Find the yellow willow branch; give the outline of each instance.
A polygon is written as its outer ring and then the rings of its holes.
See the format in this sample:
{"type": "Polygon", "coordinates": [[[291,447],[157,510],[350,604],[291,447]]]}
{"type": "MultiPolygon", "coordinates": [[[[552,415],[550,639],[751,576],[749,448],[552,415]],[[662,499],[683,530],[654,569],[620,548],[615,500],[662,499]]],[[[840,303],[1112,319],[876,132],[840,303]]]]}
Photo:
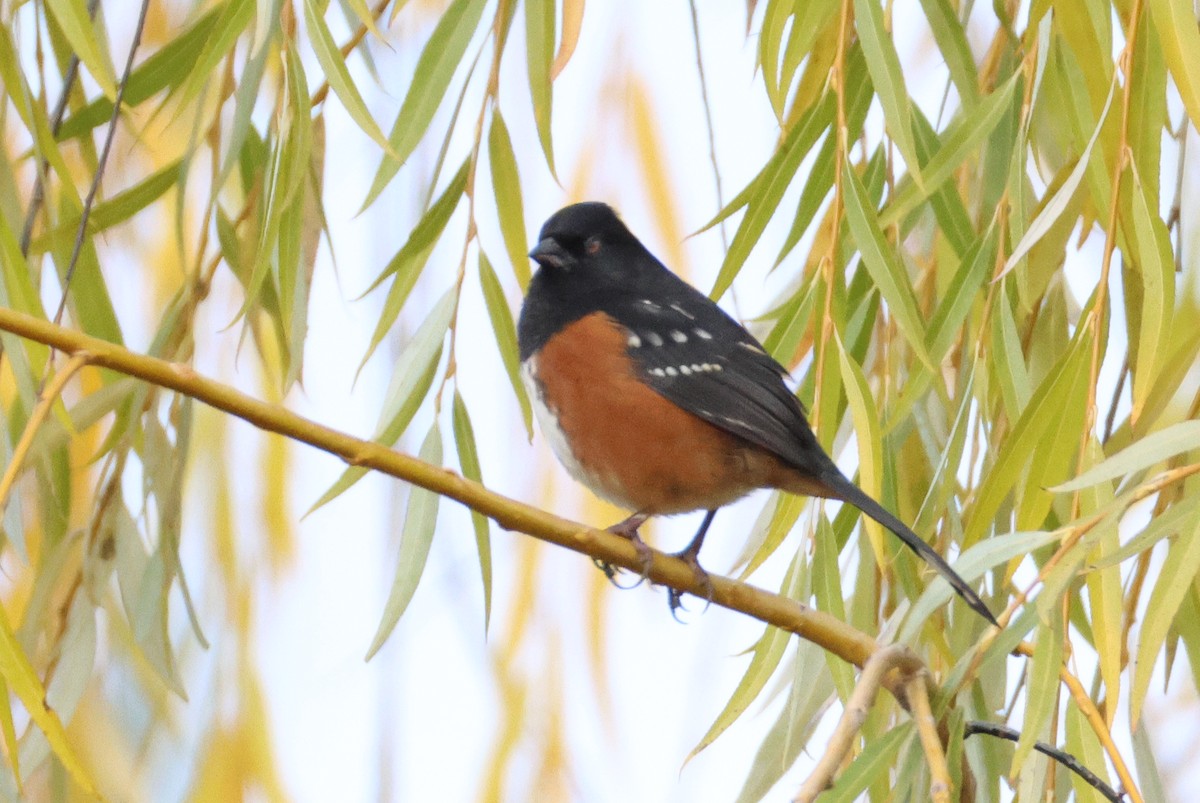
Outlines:
{"type": "MultiPolygon", "coordinates": [[[[104,367],[180,393],[260,427],[335,455],[349,464],[377,470],[459,502],[491,518],[505,529],[515,530],[611,564],[641,572],[642,561],[630,540],[566,519],[496,493],[456,473],[370,441],[365,441],[308,419],[281,406],[264,402],[197,373],[188,365],[157,359],[10,309],[0,308],[0,329],[74,355],[86,354],[88,364],[104,367]]],[[[832,616],[766,590],[714,574],[711,578],[712,603],[748,615],[812,642],[860,668],[879,648],[874,639],[832,616]]],[[[647,577],[650,581],[702,597],[709,591],[686,562],[656,551],[647,577]]],[[[898,696],[903,690],[886,683],[898,696]]]]}
{"type": "MultiPolygon", "coordinates": [[[[914,678],[924,691],[924,666],[912,651],[904,645],[892,645],[878,649],[870,658],[844,707],[842,715],[824,753],[793,799],[793,803],[813,803],[821,793],[832,787],[837,771],[846,761],[854,747],[855,741],[873,705],[880,687],[886,685],[906,689],[908,677],[914,678]],[[902,677],[898,683],[889,684],[886,679],[896,669],[902,677]]],[[[923,699],[928,710],[928,696],[923,699]]]]}
{"type": "MultiPolygon", "coordinates": [[[[1064,664],[1059,670],[1060,679],[1067,687],[1080,711],[1088,721],[1113,765],[1114,770],[1121,783],[1121,789],[1130,799],[1131,803],[1144,803],[1144,799],[1129,769],[1112,737],[1104,718],[1088,695],[1081,682],[1064,664]]],[[[1013,652],[1031,657],[1036,646],[1023,641],[1013,652]]]]}
{"type": "Polygon", "coordinates": [[[937,728],[937,721],[932,711],[925,677],[926,671],[923,666],[919,670],[913,673],[906,684],[906,694],[930,771],[931,776],[930,799],[936,803],[951,803],[953,790],[953,782],[948,768],[947,759],[937,728]]]}

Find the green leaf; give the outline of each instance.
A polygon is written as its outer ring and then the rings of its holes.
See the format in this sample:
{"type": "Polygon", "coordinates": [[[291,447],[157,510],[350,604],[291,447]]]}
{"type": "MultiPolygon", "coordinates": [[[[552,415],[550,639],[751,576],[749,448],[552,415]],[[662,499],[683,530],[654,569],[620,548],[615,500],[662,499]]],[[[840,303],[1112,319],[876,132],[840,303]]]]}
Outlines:
{"type": "Polygon", "coordinates": [[[1068,207],[1089,166],[1093,149],[1103,129],[1113,100],[1117,83],[1115,75],[1110,87],[1109,92],[1099,119],[1087,144],[1068,177],[1045,203],[1028,227],[1008,258],[996,280],[1000,279],[1014,268],[1037,242],[1049,231],[1068,207]]]}
{"type": "MultiPolygon", "coordinates": [[[[377,26],[374,15],[369,8],[365,0],[343,0],[346,6],[351,10],[354,15],[369,32],[377,38],[382,40],[384,36],[383,32],[377,26]]],[[[399,6],[403,6],[403,2],[396,4],[399,6]]]]}
{"type": "Polygon", "coordinates": [[[46,111],[40,104],[33,102],[37,95],[27,83],[21,69],[22,59],[18,54],[10,25],[0,25],[0,85],[8,93],[20,118],[34,138],[34,154],[47,162],[62,181],[64,202],[70,202],[74,208],[82,208],[75,186],[73,177],[54,138],[46,111]]]}
{"type": "MultiPolygon", "coordinates": [[[[456,445],[460,466],[464,476],[482,484],[483,480],[474,433],[469,414],[464,401],[456,388],[453,400],[453,425],[456,445]]],[[[484,601],[485,629],[486,634],[490,620],[492,593],[492,566],[489,527],[488,519],[482,514],[472,509],[470,514],[474,531],[479,558],[484,601]]]]}
{"type": "Polygon", "coordinates": [[[994,264],[997,241],[997,232],[994,224],[964,255],[930,320],[927,336],[928,353],[935,364],[940,364],[958,335],[987,277],[989,268],[994,264]]]}
{"type": "Polygon", "coordinates": [[[1054,605],[1049,620],[1039,625],[1026,691],[1026,702],[1020,735],[1012,762],[1010,774],[1015,777],[1019,774],[1022,765],[1033,749],[1035,743],[1043,738],[1043,734],[1056,710],[1059,698],[1059,675],[1063,664],[1064,638],[1061,606],[1054,605]]]}
{"type": "MultiPolygon", "coordinates": [[[[771,218],[777,211],[781,198],[794,177],[804,157],[820,135],[832,123],[835,106],[832,95],[826,95],[793,130],[786,141],[747,189],[747,211],[734,235],[709,296],[715,300],[719,299],[730,286],[771,218]]],[[[706,227],[720,220],[719,216],[706,227]]],[[[727,209],[734,207],[732,201],[727,209]]]]}
{"type": "Polygon", "coordinates": [[[435,245],[442,234],[465,192],[471,160],[467,159],[439,197],[418,222],[405,242],[363,295],[367,294],[390,276],[396,275],[373,333],[367,350],[359,366],[360,371],[396,321],[403,306],[421,273],[435,245]]]}
{"type": "Polygon", "coordinates": [[[992,377],[999,388],[1004,405],[1004,410],[1010,419],[1018,418],[1028,403],[1032,392],[1031,382],[1012,307],[1008,302],[1007,295],[999,296],[992,317],[992,377]]]}
{"type": "Polygon", "coordinates": [[[556,174],[551,132],[552,112],[552,84],[550,73],[554,57],[556,28],[555,19],[556,3],[552,0],[525,0],[525,22],[528,77],[538,137],[551,174],[556,174]]]}
{"type": "Polygon", "coordinates": [[[868,195],[851,164],[847,161],[843,165],[843,186],[847,224],[862,255],[862,262],[888,305],[890,313],[920,361],[932,371],[937,371],[925,347],[926,332],[910,280],[893,247],[884,236],[875,213],[869,206],[868,195]]]}
{"type": "Polygon", "coordinates": [[[774,492],[769,502],[763,508],[740,555],[734,565],[743,567],[738,574],[738,580],[745,580],[765,562],[783,542],[794,526],[807,502],[805,498],[782,492],[774,492]]]}
{"type": "MultiPolygon", "coordinates": [[[[388,156],[397,158],[388,141],[367,108],[365,102],[351,76],[345,61],[324,19],[323,9],[318,7],[319,0],[304,0],[305,22],[309,32],[309,41],[332,89],[342,102],[350,116],[369,137],[380,145],[388,156]]],[[[367,18],[373,22],[368,13],[367,18]]]]}
{"type": "Polygon", "coordinates": [[[1136,358],[1131,365],[1133,376],[1131,422],[1137,424],[1158,374],[1158,366],[1169,340],[1175,301],[1175,260],[1167,227],[1150,206],[1157,206],[1156,199],[1147,197],[1147,190],[1135,167],[1132,204],[1135,227],[1137,258],[1135,262],[1141,282],[1140,324],[1136,332],[1129,333],[1131,340],[1136,337],[1136,347],[1130,350],[1136,358]]]}
{"type": "Polygon", "coordinates": [[[966,24],[959,17],[949,0],[921,0],[921,4],[936,43],[965,108],[971,110],[971,117],[979,113],[973,108],[979,99],[978,76],[975,63],[975,59],[966,36],[966,24]]]}
{"type": "MultiPolygon", "coordinates": [[[[180,170],[183,160],[175,160],[151,174],[134,185],[104,201],[94,205],[89,215],[86,236],[93,236],[128,220],[157,200],[170,189],[178,184],[182,176],[180,170]]],[[[54,229],[33,240],[30,251],[39,254],[54,247],[72,248],[79,223],[79,213],[68,218],[64,217],[54,229]]]]}
{"type": "Polygon", "coordinates": [[[116,80],[113,68],[97,37],[97,30],[89,14],[85,0],[45,0],[46,7],[54,17],[73,52],[87,69],[108,99],[114,100],[116,96],[116,80]]]}
{"type": "MultiPolygon", "coordinates": [[[[859,455],[859,485],[871,498],[880,499],[883,495],[883,445],[878,412],[865,376],[860,367],[848,355],[840,337],[835,328],[834,335],[848,405],[851,413],[859,455]]],[[[863,517],[863,524],[879,566],[887,566],[887,552],[884,546],[884,528],[870,517],[863,517]]]]}
{"type": "Polygon", "coordinates": [[[900,222],[949,179],[968,156],[983,144],[1011,108],[1016,90],[1021,86],[1023,74],[1018,72],[969,112],[962,112],[940,139],[940,146],[922,168],[923,186],[913,181],[904,182],[895,197],[888,204],[880,216],[880,227],[887,228],[900,222]]]}
{"type": "Polygon", "coordinates": [[[362,208],[370,206],[419,144],[442,100],[480,20],[486,0],[455,0],[440,18],[418,60],[412,80],[388,138],[392,155],[384,154],[362,208]]]}
{"type": "MultiPolygon", "coordinates": [[[[1107,782],[1106,756],[1098,737],[1085,716],[1076,705],[1068,705],[1065,712],[1066,730],[1066,750],[1101,779],[1107,782]]],[[[1066,773],[1069,777],[1076,799],[1080,803],[1104,803],[1107,799],[1096,789],[1074,772],[1066,773]]]]}
{"type": "Polygon", "coordinates": [[[479,261],[480,283],[496,342],[511,385],[520,407],[528,439],[533,441],[532,408],[522,378],[516,331],[513,318],[498,278],[487,257],[481,250],[479,261]]]}
{"type": "Polygon", "coordinates": [[[1196,521],[1190,531],[1172,541],[1154,586],[1142,620],[1142,626],[1133,667],[1133,680],[1130,699],[1130,719],[1136,728],[1140,724],[1143,703],[1148,690],[1158,654],[1164,643],[1181,605],[1200,571],[1200,521],[1196,521]]]}
{"type": "MultiPolygon", "coordinates": [[[[762,691],[781,660],[791,634],[769,625],[755,645],[750,663],[736,689],[709,729],[685,760],[685,764],[702,751],[741,716],[762,691]]],[[[784,579],[781,593],[792,599],[798,598],[800,587],[806,582],[807,572],[802,570],[802,563],[794,560],[784,579]]]]}
{"type": "Polygon", "coordinates": [[[986,471],[981,481],[974,505],[969,509],[962,544],[969,547],[979,541],[990,527],[1003,502],[1025,469],[1038,444],[1050,427],[1060,416],[1066,399],[1072,397],[1078,384],[1085,381],[1090,357],[1090,345],[1086,338],[1080,337],[1045,377],[1009,434],[1004,438],[995,461],[986,471]]]}
{"type": "MultiPolygon", "coordinates": [[[[179,87],[195,67],[199,54],[211,37],[219,17],[227,5],[223,3],[213,7],[170,41],[139,64],[131,74],[123,95],[123,105],[135,107],[165,89],[179,87]]],[[[78,137],[107,122],[112,116],[113,100],[108,97],[100,97],[72,113],[64,122],[56,135],[61,142],[78,137]]]]}
{"type": "Polygon", "coordinates": [[[1146,800],[1159,801],[1164,801],[1169,799],[1164,781],[1157,765],[1153,746],[1147,730],[1145,720],[1133,728],[1132,737],[1134,758],[1138,780],[1141,785],[1141,790],[1146,800]]]}
{"type": "MultiPolygon", "coordinates": [[[[373,438],[377,442],[390,446],[396,443],[414,417],[430,387],[441,355],[443,341],[454,313],[457,301],[456,291],[452,288],[445,293],[413,336],[397,362],[373,438]]],[[[324,505],[350,488],[368,472],[362,466],[352,466],[344,471],[337,481],[315,502],[306,515],[324,505]]]]}
{"type": "Polygon", "coordinates": [[[763,799],[787,769],[792,766],[811,738],[834,691],[825,668],[826,653],[813,643],[805,640],[797,640],[797,650],[793,660],[792,680],[785,705],[758,750],[736,803],[757,803],[763,799]]]}
{"type": "MultiPolygon", "coordinates": [[[[94,242],[85,236],[77,260],[69,288],[69,307],[72,317],[86,333],[113,343],[124,344],[119,324],[100,265],[94,242]]],[[[52,253],[60,284],[65,286],[67,272],[74,246],[74,235],[68,241],[61,241],[52,253]]],[[[65,202],[60,211],[61,219],[73,215],[76,211],[65,202]]],[[[112,381],[115,375],[107,374],[104,381],[112,381]]]]}
{"type": "MultiPolygon", "coordinates": [[[[225,139],[225,154],[217,182],[222,187],[235,165],[246,165],[247,158],[254,148],[253,142],[247,148],[247,140],[253,128],[254,110],[262,92],[262,82],[268,61],[278,57],[279,49],[274,36],[264,40],[256,52],[248,54],[234,93],[234,106],[228,134],[225,139]]],[[[299,77],[287,76],[295,84],[301,84],[299,77]]],[[[293,110],[298,107],[297,99],[290,99],[293,110]]],[[[289,59],[296,48],[288,47],[289,59]]],[[[305,98],[310,110],[312,100],[305,98]]],[[[246,180],[243,185],[247,188],[252,184],[246,180]]],[[[312,112],[306,109],[305,115],[310,116],[312,112]]]]}
{"type": "Polygon", "coordinates": [[[829,26],[838,7],[837,0],[812,0],[802,3],[795,3],[790,0],[782,0],[768,5],[759,34],[759,60],[765,87],[777,119],[782,123],[787,99],[792,85],[796,69],[804,56],[809,55],[818,36],[829,26]],[[779,56],[785,27],[787,31],[787,44],[782,64],[779,56]]]}
{"type": "MultiPolygon", "coordinates": [[[[839,564],[839,538],[824,513],[818,516],[812,549],[812,581],[815,600],[820,609],[842,621],[847,620],[844,592],[839,564]]],[[[852,694],[855,683],[854,668],[836,656],[826,652],[826,664],[827,672],[840,699],[845,702],[852,694]]]]}
{"type": "MultiPolygon", "coordinates": [[[[1090,561],[1089,570],[1102,570],[1116,566],[1150,549],[1162,539],[1176,535],[1192,523],[1200,512],[1200,496],[1191,496],[1173,504],[1164,512],[1153,517],[1148,525],[1117,550],[1102,557],[1095,558],[1090,561]]],[[[1126,507],[1132,501],[1131,497],[1136,491],[1135,487],[1122,493],[1120,499],[1126,507]]]]}
{"type": "Polygon", "coordinates": [[[181,106],[189,105],[209,82],[213,81],[217,66],[235,45],[237,41],[249,28],[254,18],[255,0],[226,0],[208,35],[203,39],[199,51],[191,62],[175,66],[184,68],[187,76],[181,86],[179,102],[181,106]]]}
{"type": "Polygon", "coordinates": [[[423,264],[423,260],[416,260],[417,255],[426,254],[443,232],[466,189],[470,168],[470,159],[465,159],[438,198],[429,208],[414,227],[403,245],[371,284],[361,295],[365,296],[391,275],[405,271],[415,260],[423,264]]]}
{"type": "Polygon", "coordinates": [[[0,605],[0,673],[7,683],[8,687],[22,702],[31,719],[45,735],[54,753],[72,778],[86,794],[97,797],[97,788],[88,771],[80,761],[71,747],[64,727],[57,714],[48,704],[46,698],[47,693],[38,675],[17,640],[5,610],[0,605]]]}
{"type": "Polygon", "coordinates": [[[1190,420],[1177,423],[1144,437],[1092,467],[1071,481],[1049,488],[1055,493],[1072,492],[1102,482],[1143,470],[1181,453],[1200,448],[1200,421],[1190,420]]]}
{"type": "Polygon", "coordinates": [[[884,735],[868,742],[851,764],[838,778],[835,785],[820,796],[820,803],[855,803],[867,788],[878,782],[887,781],[890,769],[905,742],[916,736],[912,722],[908,721],[893,728],[884,735]]]}
{"type": "Polygon", "coordinates": [[[859,35],[866,63],[882,107],[887,129],[904,159],[909,173],[919,186],[924,186],[912,125],[910,99],[905,85],[902,68],[890,32],[885,29],[882,5],[876,0],[854,0],[856,29],[859,35]]]}
{"type": "Polygon", "coordinates": [[[1200,32],[1197,28],[1196,14],[1191,0],[1150,0],[1151,17],[1158,34],[1165,60],[1194,127],[1200,128],[1200,32]]]}
{"type": "Polygon", "coordinates": [[[786,87],[781,89],[779,81],[779,58],[784,32],[787,28],[789,19],[794,19],[795,4],[789,0],[771,0],[767,3],[758,34],[758,61],[767,95],[777,119],[782,121],[787,92],[786,87]]]}
{"type": "Polygon", "coordinates": [[[17,740],[10,701],[8,684],[0,673],[0,732],[2,732],[6,754],[11,764],[12,773],[17,787],[18,794],[23,794],[22,790],[21,765],[19,753],[19,744],[17,740]]]}
{"type": "MultiPolygon", "coordinates": [[[[369,661],[387,639],[410,602],[422,576],[435,530],[440,497],[437,493],[413,485],[410,490],[394,581],[378,628],[365,657],[369,661]]],[[[435,420],[420,449],[419,458],[433,465],[442,465],[442,444],[440,432],[435,420]]]]}
{"type": "Polygon", "coordinates": [[[521,188],[518,170],[509,135],[498,107],[493,110],[493,115],[488,137],[488,149],[493,189],[502,236],[516,277],[523,292],[527,289],[531,277],[521,188]]]}
{"type": "MultiPolygon", "coordinates": [[[[1012,532],[988,538],[966,549],[951,566],[967,583],[973,583],[986,572],[1019,556],[1029,554],[1038,549],[1061,540],[1060,532],[1012,532]]],[[[938,575],[933,578],[924,592],[914,605],[896,639],[897,643],[912,643],[920,635],[920,630],[931,615],[946,606],[954,596],[954,592],[945,579],[938,575]]]]}

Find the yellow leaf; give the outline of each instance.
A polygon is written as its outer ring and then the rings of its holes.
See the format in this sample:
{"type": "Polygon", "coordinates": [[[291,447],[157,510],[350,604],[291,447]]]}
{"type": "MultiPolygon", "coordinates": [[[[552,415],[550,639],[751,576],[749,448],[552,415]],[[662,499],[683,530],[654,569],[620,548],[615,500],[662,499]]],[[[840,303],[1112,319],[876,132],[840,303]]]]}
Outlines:
{"type": "Polygon", "coordinates": [[[585,0],[563,0],[562,15],[562,32],[558,50],[550,68],[550,80],[554,81],[570,60],[576,48],[579,38],[583,19],[585,0]]]}
{"type": "Polygon", "coordinates": [[[43,731],[51,748],[64,767],[83,791],[95,797],[99,796],[95,783],[68,743],[64,727],[58,716],[46,700],[46,691],[40,679],[17,641],[6,612],[0,606],[0,671],[10,688],[22,702],[34,723],[43,731]]]}

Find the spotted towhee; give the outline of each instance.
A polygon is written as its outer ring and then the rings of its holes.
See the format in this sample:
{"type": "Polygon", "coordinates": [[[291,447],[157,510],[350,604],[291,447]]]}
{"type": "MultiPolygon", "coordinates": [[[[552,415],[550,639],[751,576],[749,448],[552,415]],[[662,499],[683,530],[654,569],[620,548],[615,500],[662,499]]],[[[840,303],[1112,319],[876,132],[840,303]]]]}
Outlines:
{"type": "MultiPolygon", "coordinates": [[[[891,531],[942,575],[970,607],[993,624],[996,619],[978,595],[926,542],[844,476],[818,444],[798,400],[783,382],[787,372],[753,336],[705,296],[664,267],[605,204],[592,202],[566,206],[545,223],[530,257],[539,264],[521,311],[518,329],[520,358],[542,431],[569,472],[598,495],[635,513],[611,529],[640,543],[636,528],[650,516],[707,510],[701,529],[680,555],[704,577],[696,558],[716,509],[763,487],[850,503],[891,531]]],[[[672,609],[678,606],[678,594],[671,594],[672,609]]]]}

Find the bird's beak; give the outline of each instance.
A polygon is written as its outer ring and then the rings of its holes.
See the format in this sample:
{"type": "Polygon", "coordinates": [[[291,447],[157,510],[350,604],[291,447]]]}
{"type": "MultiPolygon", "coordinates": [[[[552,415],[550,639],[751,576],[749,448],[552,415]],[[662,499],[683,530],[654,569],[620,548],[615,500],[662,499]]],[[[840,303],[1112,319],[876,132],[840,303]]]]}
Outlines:
{"type": "Polygon", "coordinates": [[[571,258],[567,251],[552,237],[548,237],[541,240],[529,254],[529,257],[542,266],[554,268],[562,268],[570,262],[571,258]]]}

